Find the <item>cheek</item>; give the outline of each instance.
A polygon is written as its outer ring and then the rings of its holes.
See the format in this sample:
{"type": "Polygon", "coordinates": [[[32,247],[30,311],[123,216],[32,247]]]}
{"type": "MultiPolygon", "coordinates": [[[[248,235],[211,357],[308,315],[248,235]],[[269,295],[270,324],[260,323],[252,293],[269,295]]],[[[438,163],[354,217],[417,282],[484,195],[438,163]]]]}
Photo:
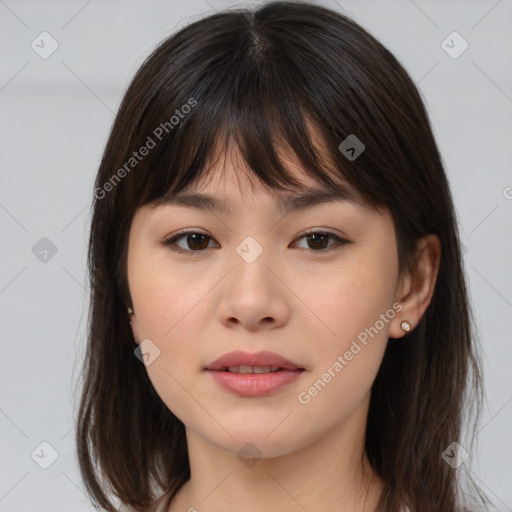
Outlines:
{"type": "Polygon", "coordinates": [[[174,267],[170,268],[167,262],[155,259],[142,267],[134,260],[132,277],[130,287],[139,326],[144,336],[148,338],[158,340],[167,345],[174,341],[179,344],[180,340],[184,343],[196,338],[196,329],[199,333],[199,325],[200,319],[199,310],[204,308],[206,296],[212,285],[210,278],[202,277],[196,268],[193,274],[174,267]],[[186,338],[182,335],[185,330],[187,334],[186,338]]]}
{"type": "MultiPolygon", "coordinates": [[[[314,348],[311,352],[313,359],[313,370],[301,387],[301,395],[297,397],[302,413],[312,421],[325,416],[326,409],[330,411],[325,424],[334,424],[342,418],[348,418],[367,397],[377,373],[387,345],[389,326],[396,313],[392,306],[395,278],[394,261],[381,258],[367,259],[359,258],[346,265],[336,267],[329,278],[323,280],[325,285],[317,288],[317,294],[307,293],[304,300],[321,319],[311,318],[316,326],[314,340],[314,348]]],[[[308,332],[313,334],[313,329],[309,327],[308,332]]]]}
{"type": "Polygon", "coordinates": [[[297,285],[301,291],[301,298],[312,314],[312,319],[318,326],[318,335],[315,339],[315,350],[320,355],[326,356],[349,348],[352,340],[363,334],[360,338],[364,338],[364,333],[378,322],[379,335],[373,338],[387,340],[389,321],[394,315],[392,304],[397,275],[394,259],[376,251],[373,256],[367,253],[362,257],[358,254],[344,260],[343,264],[330,266],[327,275],[304,275],[297,285]],[[387,311],[388,315],[383,324],[380,320],[387,311]]]}
{"type": "Polygon", "coordinates": [[[316,324],[314,340],[314,371],[310,381],[314,382],[320,379],[318,386],[323,396],[318,402],[330,401],[347,406],[346,399],[356,404],[368,391],[379,368],[387,343],[390,324],[396,313],[392,306],[396,281],[398,273],[397,261],[378,251],[373,252],[367,251],[362,258],[360,253],[352,258],[345,259],[343,264],[330,267],[328,276],[317,275],[314,280],[321,285],[311,288],[312,276],[304,277],[302,290],[309,290],[303,300],[319,318],[312,317],[309,325],[316,324]],[[344,399],[340,400],[342,394],[344,399]]]}
{"type": "MultiPolygon", "coordinates": [[[[160,350],[159,356],[146,369],[153,386],[168,408],[183,421],[189,422],[191,417],[201,414],[201,410],[194,410],[191,395],[185,390],[190,388],[190,379],[196,378],[201,365],[201,353],[198,344],[204,337],[205,328],[203,319],[211,318],[211,313],[206,311],[208,307],[208,291],[212,286],[211,279],[195,272],[194,276],[170,267],[164,262],[153,261],[151,265],[144,265],[144,270],[139,272],[134,260],[131,291],[135,309],[137,313],[137,322],[143,339],[150,338],[160,350]]],[[[198,393],[194,390],[193,395],[199,397],[198,393]]]]}

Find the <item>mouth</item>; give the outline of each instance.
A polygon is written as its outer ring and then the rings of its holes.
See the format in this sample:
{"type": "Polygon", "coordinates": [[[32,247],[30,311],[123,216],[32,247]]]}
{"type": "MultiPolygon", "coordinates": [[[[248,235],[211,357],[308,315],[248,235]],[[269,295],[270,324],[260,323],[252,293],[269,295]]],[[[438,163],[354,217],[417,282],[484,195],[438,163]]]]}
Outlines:
{"type": "Polygon", "coordinates": [[[274,373],[282,371],[296,371],[300,372],[304,371],[304,368],[287,368],[276,366],[257,366],[237,365],[226,367],[216,370],[209,370],[211,371],[226,372],[238,374],[257,374],[274,373]]]}
{"type": "Polygon", "coordinates": [[[266,351],[255,353],[251,353],[240,351],[235,351],[224,355],[211,363],[204,369],[223,390],[240,397],[260,397],[273,395],[299,379],[305,368],[275,353],[266,351]]]}
{"type": "Polygon", "coordinates": [[[263,351],[252,353],[238,350],[223,355],[208,365],[203,369],[212,371],[236,373],[242,374],[261,373],[272,373],[286,370],[293,371],[306,370],[303,366],[291,361],[280,355],[269,351],[263,351]]]}

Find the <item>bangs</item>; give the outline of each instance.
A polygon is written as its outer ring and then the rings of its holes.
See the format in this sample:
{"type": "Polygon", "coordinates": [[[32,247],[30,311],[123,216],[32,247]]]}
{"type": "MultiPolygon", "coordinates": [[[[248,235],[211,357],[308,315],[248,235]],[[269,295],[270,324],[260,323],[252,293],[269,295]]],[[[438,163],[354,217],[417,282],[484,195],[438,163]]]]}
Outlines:
{"type": "Polygon", "coordinates": [[[146,195],[135,194],[140,198],[139,206],[164,204],[175,195],[211,177],[219,161],[223,162],[223,168],[234,154],[242,156],[244,166],[231,161],[237,177],[241,171],[265,187],[286,191],[303,191],[308,190],[290,167],[295,164],[324,189],[358,202],[363,202],[361,195],[349,182],[350,176],[343,172],[339,162],[338,148],[326,141],[319,122],[313,120],[313,114],[294,97],[291,89],[282,97],[267,97],[253,85],[259,82],[248,76],[244,98],[226,96],[219,105],[216,98],[204,98],[198,102],[197,110],[189,114],[174,136],[162,141],[159,155],[155,152],[153,162],[147,161],[147,174],[143,180],[147,184],[146,195]],[[216,109],[210,107],[216,101],[216,109]]]}

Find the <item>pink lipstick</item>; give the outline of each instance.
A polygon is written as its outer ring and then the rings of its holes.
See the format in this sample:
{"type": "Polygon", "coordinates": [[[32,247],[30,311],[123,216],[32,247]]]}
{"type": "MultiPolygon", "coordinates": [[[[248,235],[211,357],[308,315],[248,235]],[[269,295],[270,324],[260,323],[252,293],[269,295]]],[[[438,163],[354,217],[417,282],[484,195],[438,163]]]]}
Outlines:
{"type": "Polygon", "coordinates": [[[267,351],[252,353],[241,351],[235,351],[223,355],[208,365],[205,369],[221,387],[239,396],[266,396],[297,380],[305,369],[299,365],[275,353],[267,351]]]}

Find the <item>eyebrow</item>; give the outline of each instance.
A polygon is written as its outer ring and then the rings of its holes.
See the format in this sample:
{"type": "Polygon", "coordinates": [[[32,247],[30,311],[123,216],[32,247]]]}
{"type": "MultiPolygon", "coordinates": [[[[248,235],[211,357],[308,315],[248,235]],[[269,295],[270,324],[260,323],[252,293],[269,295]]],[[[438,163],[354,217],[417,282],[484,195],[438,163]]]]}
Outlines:
{"type": "MultiPolygon", "coordinates": [[[[340,189],[336,191],[326,190],[315,190],[299,195],[282,197],[278,202],[280,207],[283,212],[288,213],[292,211],[301,211],[312,207],[318,205],[330,202],[353,202],[354,198],[345,191],[340,189]]],[[[232,214],[229,201],[206,194],[198,193],[182,193],[165,199],[162,204],[192,208],[214,212],[221,214],[228,215],[232,214]]]]}

